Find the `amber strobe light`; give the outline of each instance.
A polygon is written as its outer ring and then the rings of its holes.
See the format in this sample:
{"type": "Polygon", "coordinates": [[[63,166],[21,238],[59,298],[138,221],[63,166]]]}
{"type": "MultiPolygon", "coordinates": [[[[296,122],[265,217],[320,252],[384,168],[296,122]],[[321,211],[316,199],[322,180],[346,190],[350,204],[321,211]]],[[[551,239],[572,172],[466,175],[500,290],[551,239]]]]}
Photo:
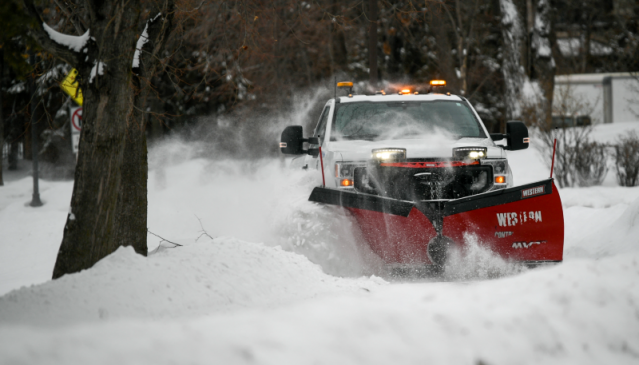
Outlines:
{"type": "Polygon", "coordinates": [[[431,86],[444,86],[446,85],[446,81],[444,80],[431,80],[430,83],[431,86]]]}
{"type": "Polygon", "coordinates": [[[506,180],[505,176],[495,176],[495,183],[499,184],[503,184],[507,181],[506,180]]]}
{"type": "Polygon", "coordinates": [[[407,95],[411,93],[410,89],[403,89],[398,93],[405,95],[407,95]]]}
{"type": "Polygon", "coordinates": [[[344,187],[348,187],[353,185],[353,180],[349,179],[342,179],[340,183],[340,185],[344,187]]]}
{"type": "Polygon", "coordinates": [[[341,88],[343,87],[347,87],[352,88],[353,86],[353,82],[338,82],[337,85],[337,87],[341,88]]]}

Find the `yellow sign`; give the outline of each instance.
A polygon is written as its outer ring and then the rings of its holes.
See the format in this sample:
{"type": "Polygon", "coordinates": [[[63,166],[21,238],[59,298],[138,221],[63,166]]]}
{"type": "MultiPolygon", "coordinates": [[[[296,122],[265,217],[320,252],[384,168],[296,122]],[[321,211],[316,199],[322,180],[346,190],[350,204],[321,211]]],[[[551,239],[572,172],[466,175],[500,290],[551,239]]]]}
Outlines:
{"type": "Polygon", "coordinates": [[[83,98],[81,90],[79,87],[79,83],[76,79],[77,75],[78,75],[78,71],[74,68],[69,73],[65,79],[64,79],[60,85],[60,88],[70,96],[78,105],[83,106],[83,98]]]}

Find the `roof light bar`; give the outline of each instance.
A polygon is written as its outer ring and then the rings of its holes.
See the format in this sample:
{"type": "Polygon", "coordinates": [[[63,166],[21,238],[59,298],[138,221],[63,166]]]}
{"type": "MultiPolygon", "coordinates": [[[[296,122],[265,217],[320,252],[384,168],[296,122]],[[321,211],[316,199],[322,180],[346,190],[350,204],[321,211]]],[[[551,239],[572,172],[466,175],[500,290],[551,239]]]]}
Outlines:
{"type": "Polygon", "coordinates": [[[347,87],[352,88],[353,86],[353,82],[338,82],[337,85],[338,88],[347,87]]]}

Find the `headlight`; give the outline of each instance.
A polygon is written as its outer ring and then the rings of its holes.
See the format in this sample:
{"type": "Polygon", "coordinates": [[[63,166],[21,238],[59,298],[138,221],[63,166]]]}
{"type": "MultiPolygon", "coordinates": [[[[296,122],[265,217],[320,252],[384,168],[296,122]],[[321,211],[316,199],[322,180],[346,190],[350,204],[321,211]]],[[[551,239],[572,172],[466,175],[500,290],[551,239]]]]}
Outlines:
{"type": "Polygon", "coordinates": [[[387,148],[383,149],[372,149],[372,158],[385,161],[390,160],[401,160],[406,158],[406,149],[396,148],[387,148]]]}
{"type": "Polygon", "coordinates": [[[462,160],[467,159],[472,159],[474,160],[486,158],[487,154],[487,147],[459,147],[457,148],[453,148],[453,158],[462,160]]]}

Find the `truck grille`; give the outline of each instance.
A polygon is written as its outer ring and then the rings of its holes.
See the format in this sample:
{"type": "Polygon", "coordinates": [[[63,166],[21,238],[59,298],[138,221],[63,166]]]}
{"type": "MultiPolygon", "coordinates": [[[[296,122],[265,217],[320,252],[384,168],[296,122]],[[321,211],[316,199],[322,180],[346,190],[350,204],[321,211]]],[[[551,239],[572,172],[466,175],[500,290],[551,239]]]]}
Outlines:
{"type": "MultiPolygon", "coordinates": [[[[448,167],[410,167],[382,166],[378,164],[371,164],[366,167],[357,167],[354,171],[354,187],[357,191],[384,196],[396,199],[415,201],[441,199],[455,199],[484,192],[492,188],[493,175],[491,166],[457,164],[453,162],[444,164],[448,167]]],[[[411,166],[420,166],[415,163],[411,166]]]]}

